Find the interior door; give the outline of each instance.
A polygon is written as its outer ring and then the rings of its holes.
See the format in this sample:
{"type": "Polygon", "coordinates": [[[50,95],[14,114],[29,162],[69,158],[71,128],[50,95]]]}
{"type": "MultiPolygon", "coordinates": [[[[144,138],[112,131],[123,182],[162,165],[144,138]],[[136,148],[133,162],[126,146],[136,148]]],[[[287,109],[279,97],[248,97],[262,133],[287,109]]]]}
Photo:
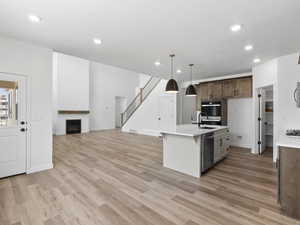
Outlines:
{"type": "Polygon", "coordinates": [[[27,133],[26,110],[26,78],[19,76],[0,73],[0,178],[18,174],[25,172],[26,168],[26,139],[27,133]]]}
{"type": "Polygon", "coordinates": [[[160,130],[167,131],[174,130],[176,127],[176,122],[175,113],[176,109],[174,107],[174,97],[172,96],[160,96],[158,100],[158,116],[159,126],[160,130]]]}
{"type": "Polygon", "coordinates": [[[127,102],[125,97],[117,96],[115,98],[115,127],[117,128],[121,128],[122,126],[121,117],[121,113],[123,113],[126,109],[126,102],[127,102]]]}

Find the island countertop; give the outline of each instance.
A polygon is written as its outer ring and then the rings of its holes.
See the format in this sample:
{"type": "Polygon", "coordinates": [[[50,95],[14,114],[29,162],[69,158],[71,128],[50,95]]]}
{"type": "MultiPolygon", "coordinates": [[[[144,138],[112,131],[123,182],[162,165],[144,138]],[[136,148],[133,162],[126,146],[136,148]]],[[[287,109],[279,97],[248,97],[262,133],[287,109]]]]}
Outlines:
{"type": "Polygon", "coordinates": [[[167,134],[168,135],[177,135],[182,136],[195,137],[200,136],[207,133],[214,132],[224,129],[225,129],[229,128],[227,126],[209,125],[202,125],[199,129],[198,125],[192,124],[182,124],[184,125],[180,125],[176,126],[176,129],[167,131],[161,131],[162,136],[163,135],[167,134]],[[201,129],[201,127],[211,127],[215,129],[201,129]]]}

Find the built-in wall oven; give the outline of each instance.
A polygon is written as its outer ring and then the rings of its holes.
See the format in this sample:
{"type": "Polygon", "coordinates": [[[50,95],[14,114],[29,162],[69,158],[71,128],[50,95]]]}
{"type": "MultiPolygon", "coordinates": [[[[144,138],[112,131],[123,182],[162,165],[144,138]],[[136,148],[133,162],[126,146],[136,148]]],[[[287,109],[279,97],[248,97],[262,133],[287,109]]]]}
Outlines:
{"type": "Polygon", "coordinates": [[[201,105],[201,122],[202,124],[213,125],[227,125],[227,102],[226,100],[222,100],[220,101],[203,101],[201,105]]]}

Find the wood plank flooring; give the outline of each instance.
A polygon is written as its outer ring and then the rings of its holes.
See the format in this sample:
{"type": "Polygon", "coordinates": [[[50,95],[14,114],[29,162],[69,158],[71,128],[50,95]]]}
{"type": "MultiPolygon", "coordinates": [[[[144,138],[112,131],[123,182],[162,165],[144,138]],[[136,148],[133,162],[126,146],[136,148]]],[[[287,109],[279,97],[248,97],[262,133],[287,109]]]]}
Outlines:
{"type": "Polygon", "coordinates": [[[194,178],[162,167],[162,139],[146,136],[121,133],[118,129],[81,135],[58,136],[54,138],[54,169],[33,174],[16,176],[0,180],[0,225],[177,225],[265,225],[287,225],[300,224],[300,222],[283,216],[276,201],[276,172],[272,167],[272,161],[270,153],[259,157],[237,148],[231,149],[230,154],[227,159],[220,163],[212,170],[199,179],[194,178]]]}

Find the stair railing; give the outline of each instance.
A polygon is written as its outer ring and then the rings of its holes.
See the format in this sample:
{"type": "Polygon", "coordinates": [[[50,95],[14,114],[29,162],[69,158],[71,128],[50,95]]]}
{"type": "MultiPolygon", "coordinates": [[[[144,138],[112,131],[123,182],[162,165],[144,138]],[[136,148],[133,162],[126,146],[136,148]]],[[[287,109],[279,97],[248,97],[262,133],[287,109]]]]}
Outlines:
{"type": "Polygon", "coordinates": [[[127,107],[125,111],[121,113],[121,120],[122,128],[124,125],[129,119],[133,114],[145,100],[148,96],[161,80],[161,78],[155,77],[151,77],[142,89],[141,87],[139,92],[127,107]]]}

